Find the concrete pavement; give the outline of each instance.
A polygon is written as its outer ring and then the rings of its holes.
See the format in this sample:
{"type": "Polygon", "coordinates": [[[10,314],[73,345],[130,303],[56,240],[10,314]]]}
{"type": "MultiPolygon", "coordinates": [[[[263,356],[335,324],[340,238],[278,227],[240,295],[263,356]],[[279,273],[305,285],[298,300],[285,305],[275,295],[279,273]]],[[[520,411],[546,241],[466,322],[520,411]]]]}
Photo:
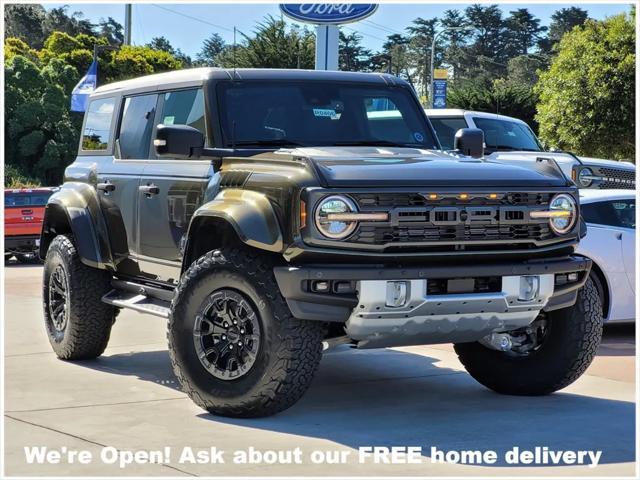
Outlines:
{"type": "Polygon", "coordinates": [[[106,353],[98,360],[73,363],[58,360],[49,347],[42,323],[40,292],[41,266],[8,265],[5,271],[5,474],[10,475],[111,475],[178,476],[199,475],[501,475],[634,476],[635,462],[635,344],[633,327],[609,328],[598,357],[585,375],[574,384],[556,395],[535,398],[499,396],[480,386],[464,372],[450,345],[369,351],[339,350],[325,354],[318,376],[304,398],[291,409],[269,419],[239,420],[211,416],[194,405],[179,389],[171,370],[166,349],[165,325],[161,319],[126,311],[119,315],[106,353]],[[577,466],[513,467],[500,460],[494,465],[420,464],[381,465],[357,463],[357,447],[366,446],[422,446],[426,461],[433,446],[441,450],[494,450],[500,454],[516,446],[528,450],[540,445],[559,450],[603,450],[598,467],[577,466]],[[228,452],[254,447],[261,450],[288,450],[300,447],[306,455],[315,450],[350,452],[349,462],[340,466],[315,465],[309,461],[291,465],[220,465],[179,463],[177,458],[184,447],[207,450],[211,445],[228,452]],[[90,450],[96,459],[88,464],[27,464],[24,446],[43,446],[90,450]],[[169,458],[157,464],[130,465],[124,469],[98,461],[103,447],[112,446],[121,451],[171,448],[169,458]]]}

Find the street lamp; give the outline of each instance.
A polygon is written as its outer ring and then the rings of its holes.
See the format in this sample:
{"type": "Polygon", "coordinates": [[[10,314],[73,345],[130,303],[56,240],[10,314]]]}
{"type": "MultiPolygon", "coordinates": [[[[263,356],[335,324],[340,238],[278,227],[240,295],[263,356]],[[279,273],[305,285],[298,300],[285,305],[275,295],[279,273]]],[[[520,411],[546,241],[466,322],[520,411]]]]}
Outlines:
{"type": "Polygon", "coordinates": [[[434,79],[434,66],[435,48],[436,42],[439,36],[445,32],[454,31],[459,31],[470,30],[474,28],[470,26],[453,26],[451,27],[446,27],[440,31],[433,36],[431,48],[430,69],[429,98],[429,102],[430,108],[433,108],[434,79]]]}

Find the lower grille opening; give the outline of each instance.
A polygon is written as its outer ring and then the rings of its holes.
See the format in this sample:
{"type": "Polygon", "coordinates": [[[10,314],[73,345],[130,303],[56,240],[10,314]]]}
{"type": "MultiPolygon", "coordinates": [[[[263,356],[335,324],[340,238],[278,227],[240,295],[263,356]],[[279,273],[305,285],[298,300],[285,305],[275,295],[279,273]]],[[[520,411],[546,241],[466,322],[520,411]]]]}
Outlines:
{"type": "Polygon", "coordinates": [[[493,293],[502,291],[502,278],[499,276],[491,276],[491,277],[457,278],[431,279],[427,280],[427,295],[433,295],[457,294],[474,293],[493,293]]]}

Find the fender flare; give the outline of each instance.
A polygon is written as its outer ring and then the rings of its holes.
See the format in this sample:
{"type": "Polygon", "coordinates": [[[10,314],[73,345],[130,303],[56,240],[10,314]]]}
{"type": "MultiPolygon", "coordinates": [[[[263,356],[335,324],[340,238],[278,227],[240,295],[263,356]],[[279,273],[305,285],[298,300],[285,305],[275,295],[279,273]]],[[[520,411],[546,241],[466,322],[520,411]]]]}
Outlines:
{"type": "Polygon", "coordinates": [[[61,189],[50,197],[45,209],[42,232],[41,234],[39,256],[44,259],[51,242],[55,236],[61,233],[71,233],[79,256],[82,262],[91,267],[103,269],[114,269],[114,264],[110,246],[108,230],[101,209],[97,193],[91,185],[77,182],[66,182],[61,189]]]}
{"type": "MultiPolygon", "coordinates": [[[[254,191],[235,189],[224,189],[216,197],[196,210],[191,220],[188,235],[188,243],[191,243],[192,236],[196,234],[197,225],[206,218],[215,218],[226,221],[234,230],[241,241],[248,245],[256,248],[273,252],[282,252],[284,244],[280,226],[272,205],[266,195],[254,191]]],[[[188,252],[189,244],[186,249],[188,252]]]]}

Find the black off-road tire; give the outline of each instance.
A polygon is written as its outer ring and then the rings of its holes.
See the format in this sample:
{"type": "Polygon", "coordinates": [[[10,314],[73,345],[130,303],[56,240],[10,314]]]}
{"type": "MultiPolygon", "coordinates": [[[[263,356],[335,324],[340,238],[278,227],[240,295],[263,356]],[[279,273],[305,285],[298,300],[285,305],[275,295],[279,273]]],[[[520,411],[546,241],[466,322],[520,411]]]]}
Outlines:
{"type": "Polygon", "coordinates": [[[209,252],[194,262],[181,278],[173,299],[168,324],[168,344],[173,369],[183,389],[195,403],[212,414],[234,417],[260,417],[275,414],[288,408],[300,399],[312,381],[322,356],[322,327],[320,323],[298,320],[291,315],[285,300],[280,293],[273,274],[273,265],[265,255],[245,248],[230,248],[209,252]],[[205,368],[197,356],[194,344],[194,325],[197,313],[210,295],[219,289],[231,289],[245,295],[255,308],[260,326],[261,338],[255,362],[242,377],[234,379],[219,379],[205,368]]]}
{"type": "Polygon", "coordinates": [[[579,291],[577,300],[574,306],[546,313],[548,321],[548,330],[542,343],[538,349],[525,356],[510,356],[506,353],[488,348],[477,342],[456,344],[455,349],[462,364],[471,376],[486,387],[499,393],[513,395],[545,395],[567,387],[582,375],[593,360],[602,337],[602,309],[596,287],[590,279],[579,291]]]}
{"type": "Polygon", "coordinates": [[[102,296],[111,290],[110,282],[111,278],[108,272],[90,267],[82,263],[71,238],[60,234],[51,242],[45,259],[43,279],[43,298],[45,325],[50,343],[58,358],[66,360],[75,360],[92,359],[101,355],[107,346],[117,309],[101,301],[102,296]],[[56,331],[50,309],[50,300],[49,291],[52,272],[61,265],[66,275],[68,290],[68,300],[66,304],[66,323],[64,329],[56,331]]]}

